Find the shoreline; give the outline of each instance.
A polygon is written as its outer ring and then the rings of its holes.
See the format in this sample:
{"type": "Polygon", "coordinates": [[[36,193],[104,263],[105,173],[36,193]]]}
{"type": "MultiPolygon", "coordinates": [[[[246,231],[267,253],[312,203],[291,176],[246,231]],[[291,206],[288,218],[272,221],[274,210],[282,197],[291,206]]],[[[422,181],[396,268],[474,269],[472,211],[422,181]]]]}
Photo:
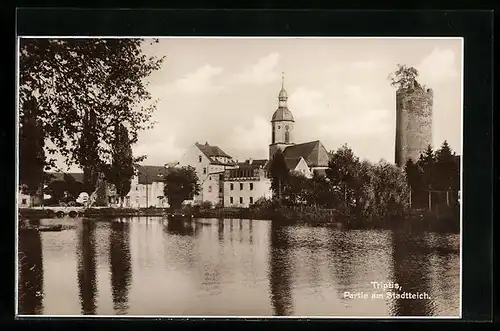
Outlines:
{"type": "MultiPolygon", "coordinates": [[[[166,217],[173,214],[182,217],[196,218],[265,220],[284,225],[305,225],[337,228],[342,229],[384,229],[395,230],[404,229],[412,231],[424,231],[460,233],[460,217],[451,210],[440,213],[413,209],[406,216],[395,217],[391,219],[383,219],[375,220],[357,219],[348,215],[342,215],[338,212],[333,210],[300,210],[284,207],[276,209],[256,210],[249,208],[200,209],[195,207],[187,207],[177,212],[164,208],[129,209],[125,208],[95,208],[87,209],[81,216],[89,218],[109,219],[119,217],[166,217]]],[[[47,209],[19,208],[20,219],[62,218],[47,209]]]]}

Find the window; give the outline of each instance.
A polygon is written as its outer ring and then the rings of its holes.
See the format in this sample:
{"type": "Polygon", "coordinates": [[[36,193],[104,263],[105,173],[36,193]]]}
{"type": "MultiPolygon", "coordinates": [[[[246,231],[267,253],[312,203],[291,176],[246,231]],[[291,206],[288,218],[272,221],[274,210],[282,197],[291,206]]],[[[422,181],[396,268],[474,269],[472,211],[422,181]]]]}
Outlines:
{"type": "Polygon", "coordinates": [[[209,186],[208,188],[208,192],[212,192],[212,186],[209,186]]]}
{"type": "Polygon", "coordinates": [[[22,198],[22,202],[23,206],[25,204],[27,204],[27,200],[25,197],[23,200],[22,198]]]}
{"type": "MultiPolygon", "coordinates": [[[[234,189],[234,185],[232,182],[230,185],[230,190],[233,190],[234,189]]],[[[231,197],[231,199],[232,199],[232,198],[231,197]]]]}
{"type": "Polygon", "coordinates": [[[201,164],[202,161],[202,157],[200,154],[198,159],[201,164]]]}
{"type": "Polygon", "coordinates": [[[230,203],[233,204],[233,197],[230,197],[230,203]]]}
{"type": "Polygon", "coordinates": [[[206,174],[206,168],[207,167],[203,168],[203,174],[206,174]]]}
{"type": "Polygon", "coordinates": [[[211,176],[209,176],[209,180],[211,180],[211,176]]]}
{"type": "Polygon", "coordinates": [[[243,183],[240,183],[240,190],[243,190],[243,183]]]}
{"type": "Polygon", "coordinates": [[[249,183],[250,189],[251,190],[253,190],[253,183],[249,183]]]}
{"type": "Polygon", "coordinates": [[[288,129],[285,133],[285,143],[289,143],[290,137],[288,129]]]}
{"type": "Polygon", "coordinates": [[[138,186],[135,187],[136,191],[138,191],[138,186]]]}
{"type": "Polygon", "coordinates": [[[243,202],[243,197],[240,197],[240,204],[244,203],[243,202]]]}
{"type": "Polygon", "coordinates": [[[250,197],[249,200],[250,204],[253,204],[253,197],[250,197]]]}

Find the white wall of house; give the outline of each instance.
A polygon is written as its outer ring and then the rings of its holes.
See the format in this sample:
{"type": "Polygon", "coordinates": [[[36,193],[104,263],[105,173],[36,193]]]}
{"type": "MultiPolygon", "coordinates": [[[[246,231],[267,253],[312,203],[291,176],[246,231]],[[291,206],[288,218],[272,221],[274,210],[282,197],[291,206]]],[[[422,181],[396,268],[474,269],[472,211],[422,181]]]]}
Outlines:
{"type": "Polygon", "coordinates": [[[124,203],[124,208],[146,208],[151,206],[159,208],[169,208],[168,202],[166,198],[159,198],[164,196],[164,183],[160,181],[153,181],[152,184],[138,184],[138,176],[133,176],[131,183],[131,189],[125,198],[124,203]]]}
{"type": "Polygon", "coordinates": [[[312,178],[312,172],[308,166],[306,162],[303,158],[300,158],[300,160],[296,166],[294,170],[295,171],[301,173],[307,178],[312,178]]]}
{"type": "Polygon", "coordinates": [[[270,179],[264,177],[264,172],[261,168],[259,171],[259,177],[249,178],[240,178],[242,179],[235,178],[227,179],[224,183],[224,207],[235,207],[246,208],[259,199],[263,197],[268,198],[272,198],[271,184],[270,179]]]}

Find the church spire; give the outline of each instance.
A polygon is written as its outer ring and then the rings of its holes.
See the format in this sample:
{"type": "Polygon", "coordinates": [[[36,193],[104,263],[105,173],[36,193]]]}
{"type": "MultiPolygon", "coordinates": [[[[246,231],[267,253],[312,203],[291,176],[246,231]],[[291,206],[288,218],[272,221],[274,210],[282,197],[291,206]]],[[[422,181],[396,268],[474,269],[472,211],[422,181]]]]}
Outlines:
{"type": "Polygon", "coordinates": [[[282,72],[282,86],[278,97],[279,101],[280,107],[286,107],[286,104],[288,97],[286,90],[284,88],[284,72],[282,72]]]}

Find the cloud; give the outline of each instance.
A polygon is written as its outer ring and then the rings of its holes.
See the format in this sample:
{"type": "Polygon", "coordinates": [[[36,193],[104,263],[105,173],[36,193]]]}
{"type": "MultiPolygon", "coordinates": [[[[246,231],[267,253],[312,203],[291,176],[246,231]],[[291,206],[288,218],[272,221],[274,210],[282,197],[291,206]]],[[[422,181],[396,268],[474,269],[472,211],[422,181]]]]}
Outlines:
{"type": "Polygon", "coordinates": [[[293,114],[298,118],[303,117],[310,117],[318,114],[323,113],[327,110],[328,106],[324,99],[324,94],[321,92],[316,90],[312,90],[304,87],[300,87],[292,93],[289,98],[288,103],[293,114]]]}
{"type": "Polygon", "coordinates": [[[241,125],[236,126],[233,131],[228,140],[231,144],[231,148],[242,150],[262,150],[267,154],[268,147],[270,136],[270,125],[268,121],[262,117],[255,117],[253,120],[252,126],[248,127],[241,125]]]}
{"type": "Polygon", "coordinates": [[[429,85],[435,85],[454,78],[458,76],[455,53],[448,49],[435,48],[428,56],[423,59],[417,67],[422,83],[429,85]]]}
{"type": "Polygon", "coordinates": [[[346,116],[328,124],[319,124],[319,134],[339,136],[343,137],[347,136],[351,137],[371,135],[385,132],[391,128],[390,124],[388,120],[389,116],[389,112],[384,109],[374,109],[370,110],[366,110],[355,114],[346,114],[346,116]]]}
{"type": "Polygon", "coordinates": [[[197,69],[193,72],[176,81],[173,85],[173,89],[175,92],[194,93],[203,93],[220,91],[224,87],[219,85],[214,85],[213,78],[218,75],[222,73],[222,68],[217,67],[213,67],[207,64],[197,69]]]}
{"type": "Polygon", "coordinates": [[[159,134],[155,134],[156,138],[152,135],[148,141],[144,141],[140,144],[133,146],[133,151],[135,156],[147,155],[146,160],[142,163],[150,165],[162,165],[168,162],[178,161],[185,151],[185,150],[176,146],[176,139],[174,135],[170,135],[166,136],[163,134],[158,138],[159,134]]]}
{"type": "Polygon", "coordinates": [[[370,70],[375,68],[376,66],[375,62],[370,60],[366,60],[368,61],[356,61],[350,64],[350,66],[352,69],[365,70],[370,70]]]}
{"type": "Polygon", "coordinates": [[[274,71],[278,63],[280,56],[278,53],[272,53],[268,55],[259,59],[255,64],[244,69],[245,70],[236,77],[237,81],[241,83],[254,84],[264,84],[272,82],[279,78],[279,75],[274,71]]]}

